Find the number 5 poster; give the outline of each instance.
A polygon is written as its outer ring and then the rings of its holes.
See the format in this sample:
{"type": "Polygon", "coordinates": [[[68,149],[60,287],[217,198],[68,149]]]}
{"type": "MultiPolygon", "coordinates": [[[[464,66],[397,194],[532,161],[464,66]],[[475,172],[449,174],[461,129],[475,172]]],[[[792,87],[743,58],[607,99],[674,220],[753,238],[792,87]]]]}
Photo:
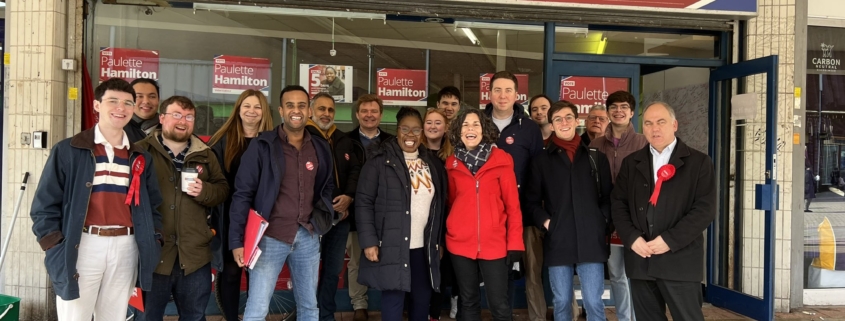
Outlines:
{"type": "Polygon", "coordinates": [[[352,95],[353,81],[352,83],[353,70],[352,66],[329,65],[315,64],[300,64],[300,85],[305,87],[311,97],[320,92],[325,92],[334,97],[335,101],[339,103],[353,103],[352,95]]]}

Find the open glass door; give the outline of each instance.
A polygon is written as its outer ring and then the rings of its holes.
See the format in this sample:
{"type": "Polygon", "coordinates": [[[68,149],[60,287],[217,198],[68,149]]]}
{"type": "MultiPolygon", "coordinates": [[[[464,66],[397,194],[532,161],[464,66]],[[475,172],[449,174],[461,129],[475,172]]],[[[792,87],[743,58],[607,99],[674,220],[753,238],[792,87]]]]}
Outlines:
{"type": "Polygon", "coordinates": [[[725,308],[758,320],[774,320],[774,256],[775,232],[774,215],[777,208],[779,192],[777,184],[777,74],[778,56],[770,56],[718,68],[711,72],[709,83],[709,124],[711,136],[708,153],[714,159],[719,181],[720,204],[716,219],[708,231],[706,300],[718,307],[725,308]]]}

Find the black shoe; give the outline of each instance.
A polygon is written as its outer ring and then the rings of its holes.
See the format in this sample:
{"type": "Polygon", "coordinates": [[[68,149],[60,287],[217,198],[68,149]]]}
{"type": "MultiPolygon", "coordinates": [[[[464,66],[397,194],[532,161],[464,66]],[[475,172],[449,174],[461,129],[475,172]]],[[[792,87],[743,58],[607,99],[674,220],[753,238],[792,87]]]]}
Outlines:
{"type": "Polygon", "coordinates": [[[803,212],[812,212],[814,211],[808,209],[803,212]]]}

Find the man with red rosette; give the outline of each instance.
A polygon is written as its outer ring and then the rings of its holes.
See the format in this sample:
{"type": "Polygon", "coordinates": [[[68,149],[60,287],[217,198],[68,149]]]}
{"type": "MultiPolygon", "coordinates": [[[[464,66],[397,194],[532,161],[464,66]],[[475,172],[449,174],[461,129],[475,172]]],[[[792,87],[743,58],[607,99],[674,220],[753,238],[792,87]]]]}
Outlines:
{"type": "Polygon", "coordinates": [[[688,146],[674,136],[678,126],[674,111],[667,103],[655,102],[645,108],[643,119],[644,132],[649,145],[624,159],[616,180],[615,188],[611,196],[613,221],[625,247],[625,265],[627,274],[630,279],[635,314],[638,320],[667,320],[665,311],[667,304],[674,320],[704,320],[701,308],[703,298],[700,284],[703,277],[703,232],[715,218],[717,197],[713,163],[709,156],[688,146]]]}
{"type": "Polygon", "coordinates": [[[45,265],[55,292],[58,321],[90,321],[95,314],[97,320],[122,320],[126,318],[128,302],[137,280],[142,290],[151,290],[153,271],[158,263],[161,241],[162,218],[157,208],[162,201],[157,180],[150,162],[150,154],[130,142],[123,129],[130,120],[136,107],[135,92],[130,84],[122,79],[112,78],[100,84],[95,90],[93,108],[99,115],[99,122],[96,126],[57,143],[52,149],[44,167],[31,207],[32,229],[42,249],[46,252],[45,265]]]}

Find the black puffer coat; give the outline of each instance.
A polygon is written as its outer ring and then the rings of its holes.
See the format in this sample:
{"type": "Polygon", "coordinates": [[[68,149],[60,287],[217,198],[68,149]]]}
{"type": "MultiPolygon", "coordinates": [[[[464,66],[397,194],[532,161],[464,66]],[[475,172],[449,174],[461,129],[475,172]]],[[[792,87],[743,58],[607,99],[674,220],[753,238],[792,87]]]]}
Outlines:
{"type": "MultiPolygon", "coordinates": [[[[389,290],[411,291],[411,274],[408,266],[410,250],[408,239],[411,233],[411,218],[410,214],[411,196],[410,176],[404,159],[404,155],[396,139],[392,138],[381,143],[373,158],[369,159],[363,167],[359,178],[355,201],[359,243],[362,249],[379,246],[379,262],[370,262],[362,252],[358,278],[360,284],[382,291],[389,290]]],[[[440,292],[440,260],[439,251],[442,246],[442,230],[446,207],[447,189],[447,181],[445,171],[436,155],[424,147],[419,146],[419,157],[429,165],[435,189],[425,235],[425,246],[432,286],[436,292],[440,292]]]]}

